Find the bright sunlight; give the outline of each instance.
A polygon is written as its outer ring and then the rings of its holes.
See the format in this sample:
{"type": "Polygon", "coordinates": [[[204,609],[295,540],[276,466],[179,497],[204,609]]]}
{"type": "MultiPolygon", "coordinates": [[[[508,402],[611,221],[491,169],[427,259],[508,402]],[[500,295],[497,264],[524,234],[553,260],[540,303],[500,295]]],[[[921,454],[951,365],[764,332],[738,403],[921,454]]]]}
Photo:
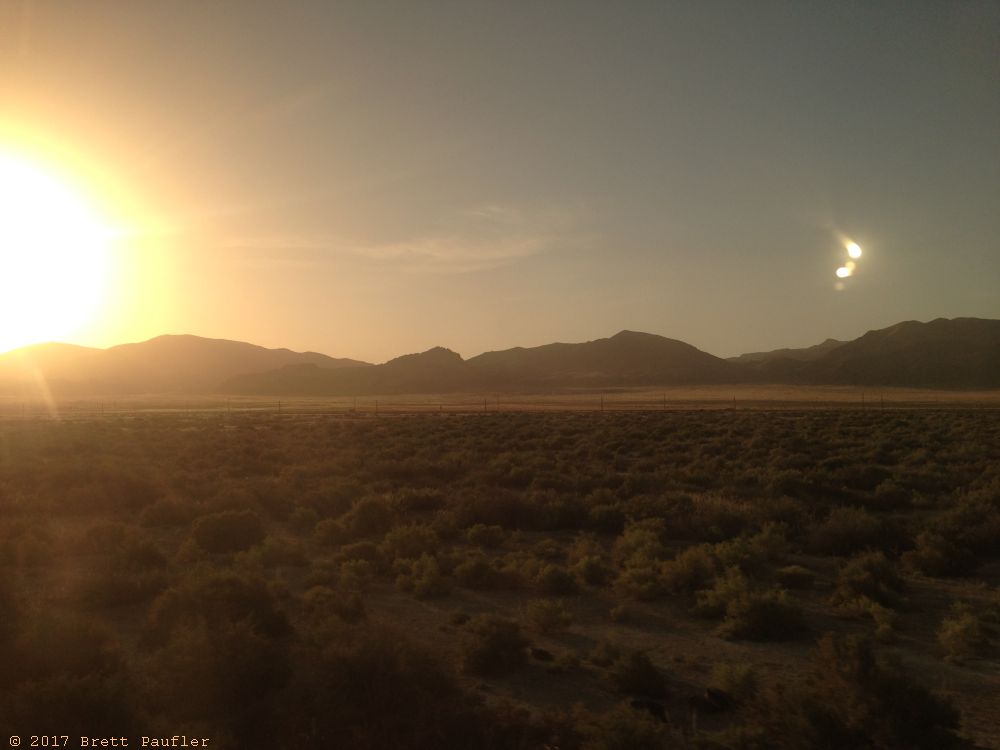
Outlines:
{"type": "Polygon", "coordinates": [[[87,323],[103,298],[110,261],[109,257],[112,234],[81,195],[42,169],[18,157],[0,153],[0,353],[23,345],[66,338],[87,323]]]}

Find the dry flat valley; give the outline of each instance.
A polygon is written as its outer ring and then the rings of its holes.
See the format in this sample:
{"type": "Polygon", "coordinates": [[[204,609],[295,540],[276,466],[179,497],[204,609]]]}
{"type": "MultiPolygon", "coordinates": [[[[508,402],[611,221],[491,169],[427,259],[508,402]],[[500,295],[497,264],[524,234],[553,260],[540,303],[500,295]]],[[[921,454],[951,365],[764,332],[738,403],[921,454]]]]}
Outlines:
{"type": "Polygon", "coordinates": [[[125,409],[58,420],[13,416],[0,422],[0,648],[6,677],[0,685],[0,732],[102,736],[207,737],[215,748],[472,748],[943,748],[1000,747],[998,629],[1000,619],[1000,422],[986,405],[863,409],[854,404],[780,408],[552,411],[387,413],[299,409],[232,409],[218,403],[203,411],[125,409]]]}

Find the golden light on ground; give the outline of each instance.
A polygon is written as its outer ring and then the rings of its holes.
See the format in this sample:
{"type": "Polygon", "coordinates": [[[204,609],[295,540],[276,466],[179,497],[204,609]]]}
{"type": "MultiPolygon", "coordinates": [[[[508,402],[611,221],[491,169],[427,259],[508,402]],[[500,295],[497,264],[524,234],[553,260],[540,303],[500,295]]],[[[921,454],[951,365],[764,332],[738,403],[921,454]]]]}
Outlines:
{"type": "Polygon", "coordinates": [[[846,266],[842,266],[836,270],[836,274],[838,278],[846,278],[852,275],[852,270],[846,266]]]}
{"type": "Polygon", "coordinates": [[[852,259],[856,259],[860,258],[862,254],[862,250],[860,246],[855,242],[851,241],[846,246],[848,254],[852,259]]]}
{"type": "Polygon", "coordinates": [[[0,352],[28,344],[68,338],[91,320],[105,293],[111,262],[110,253],[113,234],[82,195],[48,171],[20,156],[0,152],[0,352]]]}

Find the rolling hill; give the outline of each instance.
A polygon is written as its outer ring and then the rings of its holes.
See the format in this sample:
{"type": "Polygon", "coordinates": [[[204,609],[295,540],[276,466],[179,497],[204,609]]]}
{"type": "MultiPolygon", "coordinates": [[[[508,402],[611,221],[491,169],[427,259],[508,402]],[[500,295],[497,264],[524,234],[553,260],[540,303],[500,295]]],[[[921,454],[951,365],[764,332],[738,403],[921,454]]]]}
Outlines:
{"type": "Polygon", "coordinates": [[[103,350],[62,344],[43,344],[0,355],[0,394],[25,394],[50,391],[59,396],[171,393],[222,393],[248,395],[338,396],[471,391],[554,391],[642,386],[748,383],[816,384],[965,389],[1000,389],[1000,320],[940,318],[926,323],[909,321],[869,332],[852,341],[827,340],[813,347],[752,353],[724,360],[675,339],[627,330],[610,337],[581,343],[558,343],[488,352],[466,359],[444,347],[399,357],[378,365],[316,353],[264,348],[247,343],[186,335],[158,337],[142,343],[120,345],[103,350]]]}
{"type": "Polygon", "coordinates": [[[16,350],[0,356],[0,389],[6,392],[30,390],[43,384],[60,395],[215,392],[222,382],[240,373],[273,369],[286,365],[307,363],[322,368],[358,367],[367,364],[355,360],[334,358],[314,352],[299,353],[284,349],[269,349],[242,342],[183,335],[165,335],[141,343],[125,344],[101,350],[62,344],[43,344],[16,350]]]}

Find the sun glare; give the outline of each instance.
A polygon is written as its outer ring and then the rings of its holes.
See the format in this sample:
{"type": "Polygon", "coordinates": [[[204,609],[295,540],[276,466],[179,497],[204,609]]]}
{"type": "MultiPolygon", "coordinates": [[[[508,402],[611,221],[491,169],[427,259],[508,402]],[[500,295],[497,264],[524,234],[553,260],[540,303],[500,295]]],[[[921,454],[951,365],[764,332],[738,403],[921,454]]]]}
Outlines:
{"type": "Polygon", "coordinates": [[[857,259],[861,257],[862,253],[862,249],[857,243],[852,241],[847,244],[846,248],[849,255],[853,259],[857,259]]]}
{"type": "Polygon", "coordinates": [[[112,234],[82,197],[61,181],[26,160],[0,153],[0,352],[25,345],[68,337],[88,322],[103,297],[110,260],[109,256],[112,234]]]}

